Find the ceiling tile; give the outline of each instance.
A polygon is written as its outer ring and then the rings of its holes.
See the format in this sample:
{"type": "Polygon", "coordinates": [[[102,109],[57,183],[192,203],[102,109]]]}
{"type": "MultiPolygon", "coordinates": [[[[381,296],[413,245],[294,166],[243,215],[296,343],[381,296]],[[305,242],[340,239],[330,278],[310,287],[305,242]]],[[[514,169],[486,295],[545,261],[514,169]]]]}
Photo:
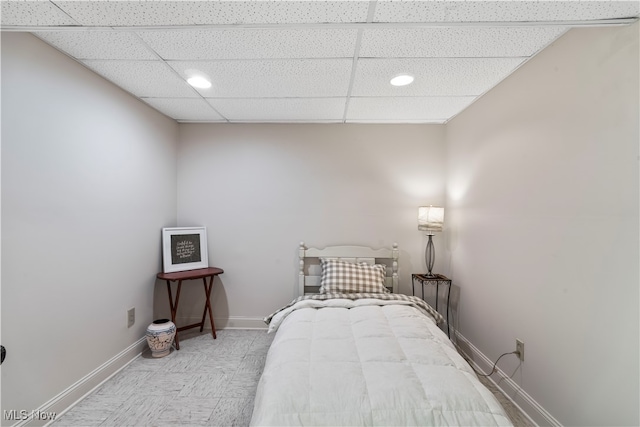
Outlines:
{"type": "Polygon", "coordinates": [[[369,2],[360,0],[356,1],[290,1],[233,1],[209,2],[212,9],[212,18],[223,24],[248,23],[330,23],[353,22],[365,22],[367,17],[369,2]]]}
{"type": "Polygon", "coordinates": [[[480,95],[498,83],[523,62],[524,58],[441,58],[419,59],[365,59],[358,59],[357,69],[352,92],[352,96],[467,96],[480,95]],[[408,73],[414,76],[415,80],[411,85],[400,87],[394,87],[388,82],[391,78],[402,73],[408,73]]]}
{"type": "Polygon", "coordinates": [[[544,26],[546,27],[447,27],[400,29],[382,29],[364,30],[359,55],[361,57],[378,57],[382,58],[405,57],[514,57],[531,56],[561,35],[566,31],[567,27],[544,26]]]}
{"type": "Polygon", "coordinates": [[[78,23],[49,1],[5,1],[0,1],[0,21],[3,26],[7,25],[14,26],[47,26],[70,25],[78,25],[78,23]]]}
{"type": "Polygon", "coordinates": [[[474,97],[378,97],[352,97],[349,102],[347,114],[347,121],[370,121],[393,122],[419,122],[444,123],[447,119],[461,111],[473,102],[474,97]]]}
{"type": "Polygon", "coordinates": [[[98,26],[132,26],[136,25],[149,26],[184,25],[229,24],[282,23],[366,22],[369,1],[152,1],[106,1],[56,1],[59,6],[83,25],[98,26]]]}
{"type": "Polygon", "coordinates": [[[151,31],[138,32],[139,36],[156,52],[164,59],[173,60],[210,60],[233,59],[294,58],[319,58],[354,57],[356,42],[357,30],[352,29],[205,29],[195,29],[191,30],[151,31]]]}
{"type": "Polygon", "coordinates": [[[458,22],[481,22],[510,21],[522,22],[529,21],[564,21],[620,18],[638,15],[638,1],[489,1],[471,2],[449,2],[447,9],[447,21],[458,22]]]}
{"type": "Polygon", "coordinates": [[[373,22],[444,22],[446,19],[446,1],[405,1],[383,0],[378,0],[375,7],[373,22]]]}
{"type": "Polygon", "coordinates": [[[224,122],[226,120],[218,114],[204,99],[200,98],[187,99],[181,98],[143,98],[143,100],[154,108],[166,115],[177,120],[204,121],[224,122]]]}
{"type": "Polygon", "coordinates": [[[134,33],[106,30],[104,31],[59,31],[35,32],[34,34],[53,46],[75,58],[80,59],[117,59],[148,60],[157,59],[157,56],[152,53],[134,33]]]}
{"type": "Polygon", "coordinates": [[[213,85],[210,89],[198,90],[201,95],[210,98],[248,98],[271,97],[279,98],[292,97],[321,97],[346,96],[350,79],[352,64],[352,59],[336,59],[306,60],[219,61],[186,62],[180,61],[172,61],[168,62],[180,75],[187,76],[186,70],[193,69],[201,71],[211,79],[213,85]]]}
{"type": "Polygon", "coordinates": [[[83,64],[127,91],[138,97],[182,97],[189,98],[198,97],[197,93],[180,77],[162,62],[140,61],[119,61],[83,60],[83,64]]]}
{"type": "Polygon", "coordinates": [[[231,121],[341,121],[344,113],[346,98],[245,98],[243,99],[207,99],[217,110],[231,121]]]}
{"type": "Polygon", "coordinates": [[[582,20],[619,18],[637,16],[639,12],[639,5],[637,1],[489,1],[408,1],[378,0],[374,15],[374,22],[496,22],[500,21],[515,22],[582,20]]]}

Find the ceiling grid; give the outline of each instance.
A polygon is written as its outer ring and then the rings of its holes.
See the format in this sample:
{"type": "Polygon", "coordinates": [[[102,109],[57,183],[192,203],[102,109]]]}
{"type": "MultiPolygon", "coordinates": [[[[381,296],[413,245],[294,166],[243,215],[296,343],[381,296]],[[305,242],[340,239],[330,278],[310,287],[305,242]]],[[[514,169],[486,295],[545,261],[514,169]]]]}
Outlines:
{"type": "Polygon", "coordinates": [[[3,0],[0,13],[2,31],[28,31],[169,117],[186,122],[446,123],[572,27],[599,25],[623,25],[636,21],[640,13],[639,1],[530,1],[376,0],[310,1],[283,0],[232,1],[33,1],[3,0]],[[192,88],[185,80],[195,71],[211,79],[211,88],[192,88]],[[409,73],[416,78],[410,86],[392,87],[388,80],[400,73],[409,73]]]}
{"type": "MultiPolygon", "coordinates": [[[[354,80],[356,75],[358,60],[360,56],[360,52],[363,32],[363,29],[359,29],[357,35],[354,51],[351,75],[348,89],[345,102],[344,112],[342,118],[342,122],[346,124],[349,109],[349,105],[353,88],[354,80]]],[[[369,5],[366,22],[370,24],[373,20],[375,11],[376,2],[377,1],[373,0],[369,2],[369,5]]]]}

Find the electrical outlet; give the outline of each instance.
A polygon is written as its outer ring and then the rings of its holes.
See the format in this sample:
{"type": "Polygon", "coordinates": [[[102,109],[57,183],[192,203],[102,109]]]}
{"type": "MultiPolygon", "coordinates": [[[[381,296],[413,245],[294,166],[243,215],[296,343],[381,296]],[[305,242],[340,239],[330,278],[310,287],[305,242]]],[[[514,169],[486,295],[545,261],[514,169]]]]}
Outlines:
{"type": "Polygon", "coordinates": [[[135,321],[135,306],[134,308],[130,308],[127,312],[127,327],[131,327],[134,325],[135,321]]]}
{"type": "Polygon", "coordinates": [[[522,340],[516,339],[516,351],[518,354],[519,359],[522,361],[524,361],[524,343],[522,340]]]}

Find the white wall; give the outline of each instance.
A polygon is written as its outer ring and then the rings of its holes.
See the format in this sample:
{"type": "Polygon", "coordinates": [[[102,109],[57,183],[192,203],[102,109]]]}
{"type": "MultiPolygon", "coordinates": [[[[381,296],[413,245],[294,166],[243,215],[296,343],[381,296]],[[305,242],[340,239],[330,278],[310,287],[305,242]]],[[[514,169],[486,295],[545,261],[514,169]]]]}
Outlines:
{"type": "MultiPolygon", "coordinates": [[[[311,246],[354,244],[388,248],[396,241],[401,251],[400,269],[401,291],[410,292],[410,273],[425,271],[423,256],[425,238],[417,229],[417,207],[423,204],[442,204],[444,200],[444,130],[442,126],[420,125],[189,125],[180,125],[180,143],[178,153],[178,222],[180,226],[203,225],[207,227],[211,263],[226,270],[214,288],[214,317],[223,319],[230,316],[230,325],[264,326],[260,319],[291,300],[297,290],[297,248],[301,239],[311,246]]],[[[178,315],[196,318],[201,314],[202,288],[197,286],[192,291],[192,303],[182,303],[178,315]]]]}
{"type": "Polygon", "coordinates": [[[9,353],[2,367],[2,410],[34,410],[143,337],[146,327],[152,321],[154,276],[161,268],[160,245],[161,227],[176,224],[176,157],[177,123],[158,113],[31,35],[15,33],[2,33],[2,343],[9,353]],[[136,307],[136,324],[128,330],[126,312],[129,307],[136,307]]]}
{"type": "Polygon", "coordinates": [[[501,353],[514,350],[516,337],[525,340],[525,361],[518,370],[515,356],[508,356],[500,365],[521,387],[563,425],[638,425],[639,379],[639,167],[639,110],[638,23],[630,27],[573,29],[447,125],[448,170],[447,187],[447,245],[451,253],[451,275],[461,289],[458,331],[494,361],[501,353]]]}

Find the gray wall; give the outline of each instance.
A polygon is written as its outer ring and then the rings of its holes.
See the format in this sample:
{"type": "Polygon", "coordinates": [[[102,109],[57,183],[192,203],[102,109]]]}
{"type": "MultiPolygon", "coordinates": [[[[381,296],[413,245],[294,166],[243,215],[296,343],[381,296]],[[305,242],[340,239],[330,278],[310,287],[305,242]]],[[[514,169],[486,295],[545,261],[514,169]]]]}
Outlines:
{"type": "MultiPolygon", "coordinates": [[[[445,168],[444,126],[430,125],[197,125],[189,124],[180,126],[180,143],[178,153],[178,225],[203,225],[207,227],[211,263],[226,270],[214,290],[214,316],[220,318],[219,327],[227,324],[251,327],[265,327],[261,319],[297,296],[298,244],[303,240],[309,245],[320,247],[342,244],[355,244],[388,248],[396,241],[401,251],[402,262],[400,267],[401,291],[410,293],[410,273],[425,271],[423,256],[425,237],[417,229],[417,209],[421,204],[444,204],[445,168]]],[[[194,311],[182,310],[182,316],[198,318],[200,304],[194,304],[194,311]]],[[[201,298],[202,289],[193,289],[191,298],[201,298]]]]}
{"type": "Polygon", "coordinates": [[[160,228],[176,222],[176,156],[177,124],[143,104],[31,35],[15,33],[2,33],[2,343],[9,352],[2,366],[2,410],[28,410],[35,409],[140,339],[152,319],[154,275],[160,270],[160,228]],[[136,307],[136,324],[128,330],[126,312],[129,307],[136,307]]]}
{"type": "Polygon", "coordinates": [[[501,353],[514,350],[516,337],[525,340],[525,362],[518,370],[515,356],[501,361],[501,367],[533,398],[564,425],[638,425],[639,331],[639,145],[638,24],[629,27],[574,29],[554,43],[447,125],[448,170],[447,183],[447,243],[451,256],[450,274],[461,289],[458,328],[462,335],[494,361],[501,353]]]}

